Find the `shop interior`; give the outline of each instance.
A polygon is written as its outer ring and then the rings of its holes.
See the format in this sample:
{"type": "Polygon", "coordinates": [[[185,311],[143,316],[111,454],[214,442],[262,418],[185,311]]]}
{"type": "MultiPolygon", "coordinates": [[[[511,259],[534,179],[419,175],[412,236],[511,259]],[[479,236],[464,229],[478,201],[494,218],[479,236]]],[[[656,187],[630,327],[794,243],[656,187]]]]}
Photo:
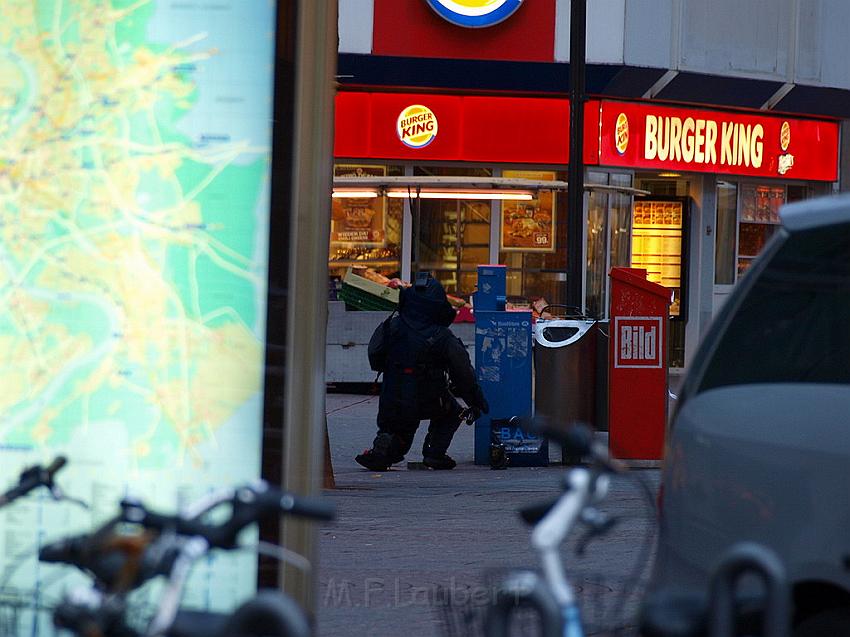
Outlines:
{"type": "MultiPolygon", "coordinates": [[[[330,298],[334,300],[349,269],[374,272],[379,280],[398,279],[410,281],[412,271],[430,270],[452,296],[468,304],[477,284],[477,266],[486,262],[507,265],[508,302],[517,307],[563,304],[567,269],[567,220],[566,174],[560,171],[474,167],[337,164],[335,170],[329,260],[330,298]]],[[[585,315],[598,318],[607,317],[610,267],[622,266],[646,269],[649,279],[671,289],[671,367],[683,366],[687,304],[688,240],[692,179],[679,173],[588,170],[586,181],[586,228],[585,315]]],[[[781,205],[813,196],[815,186],[805,183],[761,182],[718,180],[715,238],[715,285],[734,285],[778,228],[781,205]]]]}

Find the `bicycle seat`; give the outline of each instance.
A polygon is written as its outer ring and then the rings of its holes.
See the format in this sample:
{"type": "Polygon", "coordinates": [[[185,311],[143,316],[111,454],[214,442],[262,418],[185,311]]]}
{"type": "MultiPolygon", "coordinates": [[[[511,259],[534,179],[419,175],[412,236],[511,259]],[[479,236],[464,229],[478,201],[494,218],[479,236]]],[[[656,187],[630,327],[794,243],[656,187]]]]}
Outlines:
{"type": "Polygon", "coordinates": [[[222,635],[229,616],[225,614],[203,611],[180,610],[177,615],[171,627],[168,631],[168,637],[212,637],[218,635],[222,635]]]}
{"type": "Polygon", "coordinates": [[[556,497],[549,500],[535,503],[525,506],[519,509],[520,516],[525,523],[531,526],[535,525],[542,520],[557,503],[560,497],[556,497]]]}
{"type": "Polygon", "coordinates": [[[167,633],[168,637],[197,637],[268,636],[307,637],[310,633],[309,625],[300,608],[294,601],[275,590],[261,590],[252,598],[244,603],[230,615],[210,612],[181,610],[167,633]]]}
{"type": "Polygon", "coordinates": [[[255,596],[241,605],[229,618],[224,630],[223,636],[237,635],[247,637],[255,636],[308,637],[311,633],[310,627],[304,613],[295,601],[276,590],[260,590],[255,596]]]}
{"type": "Polygon", "coordinates": [[[708,602],[705,596],[698,593],[664,591],[660,591],[649,596],[643,606],[640,625],[642,637],[702,637],[706,636],[707,613],[708,602]]]}

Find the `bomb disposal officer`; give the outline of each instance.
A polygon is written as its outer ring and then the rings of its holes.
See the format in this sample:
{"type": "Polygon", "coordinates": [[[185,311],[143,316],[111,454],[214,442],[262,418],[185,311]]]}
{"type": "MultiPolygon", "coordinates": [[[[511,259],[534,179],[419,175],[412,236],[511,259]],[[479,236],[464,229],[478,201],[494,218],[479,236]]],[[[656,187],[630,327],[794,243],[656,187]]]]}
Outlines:
{"type": "Polygon", "coordinates": [[[370,366],[383,374],[377,421],[378,432],[371,448],[356,456],[355,461],[371,471],[382,471],[403,460],[410,448],[421,419],[430,421],[423,449],[423,463],[431,469],[453,469],[457,464],[446,452],[461,421],[462,408],[453,394],[463,399],[475,418],[490,410],[476,379],[465,345],[447,328],[454,320],[455,310],[449,303],[442,285],[427,272],[417,274],[415,285],[401,290],[398,312],[379,325],[371,338],[368,350],[370,366]]]}

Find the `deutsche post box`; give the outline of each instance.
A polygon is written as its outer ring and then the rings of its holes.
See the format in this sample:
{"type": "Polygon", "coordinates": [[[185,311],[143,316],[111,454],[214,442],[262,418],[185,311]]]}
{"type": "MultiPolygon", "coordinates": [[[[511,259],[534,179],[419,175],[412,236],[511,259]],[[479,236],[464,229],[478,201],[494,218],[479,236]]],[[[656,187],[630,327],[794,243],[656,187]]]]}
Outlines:
{"type": "Polygon", "coordinates": [[[660,460],[663,452],[668,400],[668,321],[671,292],[668,288],[646,280],[646,270],[631,268],[612,268],[610,273],[611,291],[610,299],[609,402],[609,445],[612,455],[629,460],[660,460]]]}
{"type": "Polygon", "coordinates": [[[476,464],[489,464],[491,445],[496,444],[503,447],[511,466],[545,466],[548,462],[548,443],[511,420],[516,416],[520,423],[532,416],[532,314],[527,311],[505,311],[506,269],[504,265],[479,265],[478,270],[478,290],[475,295],[475,363],[477,378],[490,407],[489,414],[483,415],[475,422],[474,443],[474,459],[476,464]]]}
{"type": "Polygon", "coordinates": [[[506,303],[506,265],[478,265],[478,273],[477,290],[474,295],[474,311],[504,311],[506,303]]]}

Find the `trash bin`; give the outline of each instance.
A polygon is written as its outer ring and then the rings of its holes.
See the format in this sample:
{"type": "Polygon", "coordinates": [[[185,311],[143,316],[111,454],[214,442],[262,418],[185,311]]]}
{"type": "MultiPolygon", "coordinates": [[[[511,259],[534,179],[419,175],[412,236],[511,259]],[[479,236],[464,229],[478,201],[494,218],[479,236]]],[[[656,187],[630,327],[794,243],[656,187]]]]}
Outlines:
{"type": "Polygon", "coordinates": [[[597,321],[595,329],[597,339],[596,361],[595,414],[592,423],[598,431],[608,432],[608,412],[609,360],[609,334],[610,321],[606,319],[597,321]]]}
{"type": "Polygon", "coordinates": [[[557,319],[538,320],[534,327],[535,415],[544,419],[556,427],[564,427],[575,421],[582,421],[596,427],[598,333],[596,320],[581,317],[557,319]]]}

